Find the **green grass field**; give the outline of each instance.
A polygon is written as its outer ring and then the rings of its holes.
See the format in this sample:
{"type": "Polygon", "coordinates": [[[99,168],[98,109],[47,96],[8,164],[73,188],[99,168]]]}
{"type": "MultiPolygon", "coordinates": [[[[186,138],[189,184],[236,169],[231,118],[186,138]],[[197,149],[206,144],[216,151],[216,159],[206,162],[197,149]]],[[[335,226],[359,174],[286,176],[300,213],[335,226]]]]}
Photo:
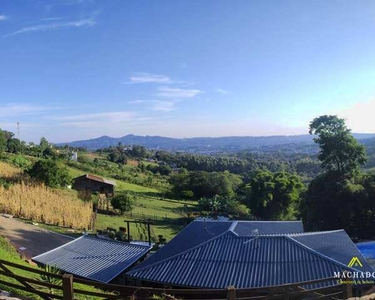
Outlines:
{"type": "MultiPolygon", "coordinates": [[[[126,216],[110,215],[98,213],[95,225],[96,229],[102,230],[108,227],[114,228],[125,227],[125,223],[124,220],[131,220],[149,218],[156,220],[152,227],[152,235],[156,237],[162,234],[168,241],[172,238],[183,228],[183,224],[177,221],[182,217],[181,212],[193,211],[197,209],[197,203],[193,201],[181,201],[163,198],[162,193],[157,189],[134,184],[106,177],[108,179],[116,181],[116,192],[127,191],[133,193],[136,197],[131,215],[126,214],[126,216]]],[[[135,227],[131,227],[131,233],[134,239],[145,238],[144,233],[141,237],[139,232],[144,232],[143,228],[139,230],[135,227]]],[[[70,167],[68,169],[71,176],[76,177],[83,175],[86,172],[70,167]]]]}
{"type": "MultiPolygon", "coordinates": [[[[159,193],[161,192],[156,189],[148,187],[138,185],[119,180],[114,179],[109,177],[104,178],[112,180],[116,182],[116,191],[127,191],[139,193],[150,193],[161,194],[159,193]]],[[[86,172],[81,170],[76,169],[71,167],[68,167],[69,174],[74,178],[82,175],[86,174],[86,172]]],[[[97,174],[92,174],[95,175],[97,174]]]]}

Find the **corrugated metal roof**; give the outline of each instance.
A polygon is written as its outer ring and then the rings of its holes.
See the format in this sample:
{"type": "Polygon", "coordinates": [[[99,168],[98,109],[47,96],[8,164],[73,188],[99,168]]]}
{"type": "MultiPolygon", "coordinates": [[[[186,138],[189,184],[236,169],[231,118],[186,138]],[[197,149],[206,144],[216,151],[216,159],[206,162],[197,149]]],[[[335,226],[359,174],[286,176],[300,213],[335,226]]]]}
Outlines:
{"type": "Polygon", "coordinates": [[[75,275],[93,280],[107,283],[123,272],[147,253],[151,247],[136,245],[93,237],[87,236],[81,237],[50,251],[32,258],[33,261],[45,265],[55,266],[64,271],[75,275]]]}
{"type": "Polygon", "coordinates": [[[90,174],[84,174],[84,175],[74,178],[76,179],[81,178],[85,178],[100,182],[115,186],[117,186],[116,185],[115,181],[109,180],[102,177],[90,174]]]}
{"type": "Polygon", "coordinates": [[[235,227],[233,231],[240,236],[264,235],[265,234],[283,234],[296,233],[300,233],[304,232],[303,225],[301,221],[238,221],[238,223],[235,227]]]}
{"type": "MultiPolygon", "coordinates": [[[[157,260],[147,264],[148,259],[126,274],[141,280],[156,282],[169,285],[214,288],[223,288],[232,285],[238,288],[262,287],[299,282],[331,277],[338,271],[353,270],[347,266],[353,256],[357,256],[361,261],[364,267],[358,267],[360,271],[372,270],[344,231],[339,231],[311,234],[307,233],[248,236],[240,236],[229,230],[219,235],[189,249],[168,258],[157,260]]],[[[162,252],[164,248],[158,251],[162,252]]]]}
{"type": "MultiPolygon", "coordinates": [[[[142,265],[145,266],[161,260],[166,259],[172,256],[187,250],[198,245],[223,233],[227,231],[231,226],[233,222],[229,221],[193,221],[187,226],[176,236],[163,247],[163,251],[158,251],[143,262],[142,265]]],[[[139,265],[135,267],[137,269],[139,265]]]]}
{"type": "MultiPolygon", "coordinates": [[[[163,247],[163,251],[158,251],[142,263],[142,266],[149,265],[161,260],[165,259],[194,247],[227,231],[232,230],[237,234],[241,236],[248,236],[261,234],[284,233],[298,233],[303,232],[303,226],[301,221],[279,221],[275,222],[271,221],[225,221],[203,220],[195,220],[187,226],[174,238],[163,247]],[[258,228],[258,233],[254,230],[258,228]]],[[[134,268],[136,269],[141,265],[139,265],[134,268]]]]}

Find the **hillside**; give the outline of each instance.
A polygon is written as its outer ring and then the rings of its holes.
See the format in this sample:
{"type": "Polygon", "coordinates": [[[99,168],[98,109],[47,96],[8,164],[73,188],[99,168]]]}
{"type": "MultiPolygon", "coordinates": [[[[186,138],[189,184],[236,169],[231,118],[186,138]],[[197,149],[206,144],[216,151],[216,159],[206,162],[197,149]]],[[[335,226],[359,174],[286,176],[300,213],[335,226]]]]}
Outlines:
{"type": "MultiPolygon", "coordinates": [[[[247,136],[217,137],[181,138],[182,139],[157,136],[139,136],[130,134],[119,138],[104,136],[93,139],[76,141],[56,144],[58,146],[82,147],[90,150],[94,150],[111,146],[117,146],[120,142],[124,145],[140,145],[150,149],[158,149],[178,151],[199,151],[211,153],[221,151],[235,151],[245,149],[255,149],[281,146],[286,145],[293,149],[296,146],[302,146],[315,147],[313,140],[313,136],[309,135],[274,136],[247,136]]],[[[375,134],[367,134],[357,133],[353,136],[360,140],[375,137],[375,134]]]]}

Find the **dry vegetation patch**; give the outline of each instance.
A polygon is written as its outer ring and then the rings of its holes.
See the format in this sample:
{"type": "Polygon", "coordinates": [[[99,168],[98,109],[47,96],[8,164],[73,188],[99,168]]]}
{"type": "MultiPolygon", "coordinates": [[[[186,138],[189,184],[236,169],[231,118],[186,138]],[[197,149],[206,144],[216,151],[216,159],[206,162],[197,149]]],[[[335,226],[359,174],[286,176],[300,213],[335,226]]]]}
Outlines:
{"type": "Polygon", "coordinates": [[[65,192],[51,189],[42,185],[28,184],[23,183],[12,185],[8,188],[0,187],[0,211],[20,217],[45,223],[76,228],[89,228],[92,220],[92,204],[81,201],[73,198],[65,192]]]}
{"type": "Polygon", "coordinates": [[[0,178],[2,178],[6,180],[10,180],[12,181],[22,177],[23,175],[23,171],[19,168],[15,167],[11,165],[0,161],[0,178]]]}

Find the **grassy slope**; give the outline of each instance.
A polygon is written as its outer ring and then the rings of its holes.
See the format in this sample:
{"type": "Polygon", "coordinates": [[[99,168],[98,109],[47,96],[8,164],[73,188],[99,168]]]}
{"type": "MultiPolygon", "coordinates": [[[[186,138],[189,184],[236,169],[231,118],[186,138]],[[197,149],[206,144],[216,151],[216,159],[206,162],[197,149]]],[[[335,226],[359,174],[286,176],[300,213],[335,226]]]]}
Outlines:
{"type": "MultiPolygon", "coordinates": [[[[178,211],[185,210],[194,210],[196,206],[196,202],[190,201],[190,202],[167,199],[162,198],[161,192],[156,189],[133,184],[119,180],[113,180],[117,183],[116,191],[129,191],[135,194],[137,197],[133,211],[134,216],[132,217],[117,216],[101,214],[97,214],[96,229],[105,229],[108,227],[117,228],[126,226],[124,220],[133,220],[140,217],[142,214],[160,219],[161,218],[175,219],[182,218],[178,211]]],[[[152,225],[152,235],[156,236],[163,235],[168,240],[175,236],[182,228],[182,226],[177,224],[171,224],[168,222],[160,220],[156,224],[152,225]]],[[[134,238],[140,238],[139,233],[144,231],[142,227],[139,231],[135,226],[131,225],[131,233],[134,238]]],[[[83,171],[69,167],[69,172],[74,178],[85,173],[83,171]]]]}
{"type": "MultiPolygon", "coordinates": [[[[107,177],[104,178],[109,179],[116,181],[116,190],[118,191],[125,190],[133,192],[152,193],[159,193],[161,192],[156,189],[142,186],[134,184],[119,180],[112,179],[107,177]]],[[[72,177],[77,177],[82,175],[86,173],[85,172],[71,167],[68,167],[69,172],[72,177]]]]}
{"type": "MultiPolygon", "coordinates": [[[[30,267],[34,267],[22,260],[19,255],[16,251],[4,238],[0,236],[0,258],[11,262],[23,265],[30,267]]],[[[33,299],[40,299],[39,297],[31,293],[26,292],[17,290],[1,285],[0,284],[0,289],[13,292],[13,293],[33,299]]],[[[35,279],[39,279],[38,275],[30,272],[9,267],[10,270],[16,274],[22,276],[35,279]]],[[[89,291],[94,291],[101,292],[91,287],[79,284],[75,284],[74,287],[78,289],[81,289],[89,291]]],[[[22,285],[14,279],[0,275],[0,279],[9,282],[20,285],[22,285]]],[[[76,295],[76,299],[95,299],[94,297],[88,296],[81,296],[76,295]]],[[[47,292],[49,290],[44,290],[47,292]]]]}

